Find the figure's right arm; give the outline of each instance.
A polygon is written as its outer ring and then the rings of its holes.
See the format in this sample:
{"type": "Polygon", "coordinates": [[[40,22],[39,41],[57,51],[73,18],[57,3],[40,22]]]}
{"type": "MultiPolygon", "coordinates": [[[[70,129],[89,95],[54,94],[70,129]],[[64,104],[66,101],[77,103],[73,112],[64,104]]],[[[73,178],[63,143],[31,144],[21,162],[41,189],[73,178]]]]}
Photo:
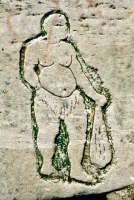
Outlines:
{"type": "Polygon", "coordinates": [[[21,79],[23,79],[22,81],[29,87],[31,86],[35,88],[38,88],[39,83],[38,81],[38,77],[34,70],[35,64],[39,63],[38,62],[37,54],[36,50],[37,51],[34,45],[34,44],[31,43],[27,45],[23,45],[25,46],[21,48],[24,48],[24,50],[22,49],[23,52],[21,52],[21,57],[23,57],[23,63],[21,65],[20,73],[22,74],[21,79]]]}

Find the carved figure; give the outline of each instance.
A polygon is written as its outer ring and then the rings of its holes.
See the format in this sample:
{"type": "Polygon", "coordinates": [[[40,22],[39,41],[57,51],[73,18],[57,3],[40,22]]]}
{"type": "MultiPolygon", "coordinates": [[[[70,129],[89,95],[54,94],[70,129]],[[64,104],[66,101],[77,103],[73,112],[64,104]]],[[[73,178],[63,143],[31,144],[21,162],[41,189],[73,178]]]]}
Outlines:
{"type": "Polygon", "coordinates": [[[102,86],[102,82],[99,77],[96,69],[86,64],[76,44],[70,37],[70,25],[68,15],[61,10],[52,10],[44,15],[41,20],[41,32],[35,36],[24,41],[20,53],[20,77],[25,86],[29,88],[31,92],[31,117],[32,121],[34,145],[37,159],[37,169],[41,177],[45,179],[50,179],[61,178],[65,180],[76,181],[83,183],[92,183],[94,178],[99,176],[100,172],[108,166],[112,162],[113,150],[110,133],[108,129],[106,118],[106,111],[110,103],[111,99],[109,92],[102,86]],[[98,175],[93,175],[98,171],[98,175]]]}

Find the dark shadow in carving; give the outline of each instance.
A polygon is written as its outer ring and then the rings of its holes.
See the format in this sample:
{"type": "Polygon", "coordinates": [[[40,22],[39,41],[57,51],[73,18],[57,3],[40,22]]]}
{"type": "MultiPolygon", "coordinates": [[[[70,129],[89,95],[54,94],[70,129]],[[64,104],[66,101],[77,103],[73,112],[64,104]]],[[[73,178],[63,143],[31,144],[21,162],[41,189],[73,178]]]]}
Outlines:
{"type": "Polygon", "coordinates": [[[106,195],[105,193],[101,193],[103,194],[98,194],[84,195],[75,196],[68,198],[54,198],[51,200],[75,200],[73,199],[80,200],[107,200],[106,195]]]}

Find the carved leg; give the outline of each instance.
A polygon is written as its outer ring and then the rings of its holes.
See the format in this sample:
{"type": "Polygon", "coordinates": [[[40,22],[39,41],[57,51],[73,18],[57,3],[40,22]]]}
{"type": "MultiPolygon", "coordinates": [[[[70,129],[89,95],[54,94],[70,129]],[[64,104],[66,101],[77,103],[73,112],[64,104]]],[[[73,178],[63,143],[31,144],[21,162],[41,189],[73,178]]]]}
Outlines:
{"type": "Polygon", "coordinates": [[[81,163],[83,155],[84,147],[86,139],[86,135],[87,119],[86,113],[84,112],[85,108],[85,106],[83,102],[83,98],[80,95],[79,99],[79,102],[72,111],[72,113],[67,117],[66,115],[65,121],[67,126],[68,134],[69,132],[69,137],[68,154],[71,165],[71,168],[70,177],[74,179],[75,180],[85,182],[91,182],[92,178],[92,177],[85,172],[83,168],[81,163]]]}
{"type": "Polygon", "coordinates": [[[36,152],[36,154],[41,154],[41,156],[36,155],[39,160],[42,155],[42,164],[41,168],[40,173],[46,175],[50,175],[53,173],[57,173],[55,169],[52,165],[52,158],[54,153],[55,147],[55,143],[54,145],[55,138],[58,133],[59,125],[58,115],[54,114],[49,106],[46,105],[45,102],[42,101],[41,102],[37,96],[35,99],[35,106],[34,104],[35,110],[35,115],[38,128],[37,142],[38,148],[36,152]]]}
{"type": "Polygon", "coordinates": [[[96,107],[95,109],[95,113],[94,120],[93,129],[90,146],[90,155],[91,163],[97,167],[98,168],[103,168],[111,161],[112,157],[112,153],[109,140],[108,138],[108,134],[106,128],[102,113],[102,111],[100,107],[96,107]]]}

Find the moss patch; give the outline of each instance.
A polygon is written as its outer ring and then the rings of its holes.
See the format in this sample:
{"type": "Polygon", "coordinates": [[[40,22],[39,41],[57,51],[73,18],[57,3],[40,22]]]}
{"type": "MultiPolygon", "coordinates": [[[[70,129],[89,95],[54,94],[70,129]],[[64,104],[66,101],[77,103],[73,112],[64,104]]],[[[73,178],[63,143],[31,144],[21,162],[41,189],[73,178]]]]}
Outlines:
{"type": "Polygon", "coordinates": [[[59,133],[56,138],[55,141],[56,147],[52,162],[53,167],[60,173],[61,176],[62,174],[63,179],[68,179],[68,178],[70,174],[71,165],[69,160],[67,150],[69,142],[69,136],[67,130],[66,124],[65,124],[64,120],[60,119],[59,133]]]}

